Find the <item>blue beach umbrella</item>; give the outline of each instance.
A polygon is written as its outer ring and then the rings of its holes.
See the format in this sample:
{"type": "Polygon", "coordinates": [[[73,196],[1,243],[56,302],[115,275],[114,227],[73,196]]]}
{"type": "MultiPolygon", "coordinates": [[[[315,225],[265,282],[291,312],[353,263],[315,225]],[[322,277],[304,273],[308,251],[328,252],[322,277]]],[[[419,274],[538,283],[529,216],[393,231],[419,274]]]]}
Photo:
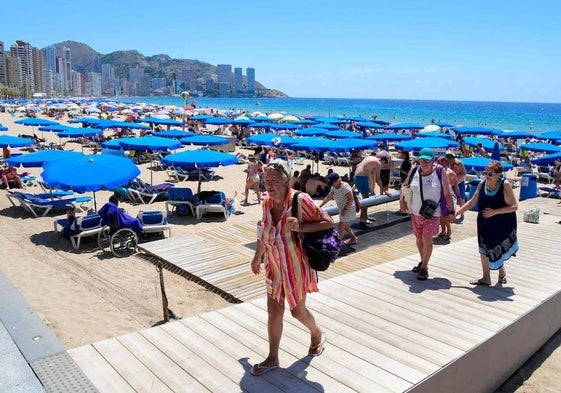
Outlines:
{"type": "MultiPolygon", "coordinates": [[[[491,151],[494,147],[495,142],[491,139],[483,137],[467,137],[463,138],[463,140],[466,145],[474,147],[478,145],[478,143],[481,143],[484,149],[491,151]]],[[[499,146],[499,150],[503,150],[504,148],[500,143],[499,146]]]]}
{"type": "MultiPolygon", "coordinates": [[[[501,161],[499,160],[493,160],[492,158],[480,157],[467,157],[463,158],[458,158],[464,165],[467,170],[483,171],[488,164],[494,161],[501,161]]],[[[513,169],[513,165],[505,162],[501,162],[502,165],[505,171],[513,169]]]]}
{"type": "MultiPolygon", "coordinates": [[[[529,138],[534,138],[537,136],[530,132],[524,131],[501,131],[503,132],[499,135],[503,138],[504,138],[524,139],[529,138]]],[[[561,137],[561,132],[560,134],[560,139],[561,137]]]]}
{"type": "Polygon", "coordinates": [[[342,129],[338,126],[334,124],[330,123],[319,123],[315,125],[314,126],[314,127],[319,128],[323,128],[331,131],[340,130],[342,129]]]}
{"type": "Polygon", "coordinates": [[[561,139],[561,131],[557,131],[553,130],[555,131],[548,131],[538,135],[534,136],[535,138],[540,139],[552,139],[554,140],[561,139]]]}
{"type": "Polygon", "coordinates": [[[272,133],[266,133],[264,134],[259,134],[248,137],[247,140],[250,143],[261,145],[273,146],[280,145],[285,145],[283,146],[295,144],[299,139],[283,135],[279,135],[272,133]]]}
{"type": "Polygon", "coordinates": [[[318,137],[303,137],[297,139],[297,143],[290,147],[297,149],[302,149],[317,152],[334,151],[339,145],[339,141],[334,141],[326,138],[318,137]]]}
{"type": "Polygon", "coordinates": [[[102,142],[101,147],[104,149],[119,150],[123,150],[119,139],[112,139],[108,141],[102,142]]]}
{"type": "Polygon", "coordinates": [[[409,135],[392,133],[384,133],[380,134],[376,134],[368,137],[365,139],[372,139],[380,142],[384,141],[391,142],[396,142],[408,140],[410,140],[413,138],[409,135]]]}
{"type": "Polygon", "coordinates": [[[552,144],[544,143],[530,143],[528,144],[524,144],[520,145],[520,149],[528,151],[539,152],[550,154],[556,153],[561,151],[561,147],[552,144]]]}
{"type": "Polygon", "coordinates": [[[330,131],[324,134],[325,137],[335,139],[357,138],[362,139],[363,136],[362,133],[354,132],[353,131],[338,129],[340,130],[334,131],[330,131]]]}
{"type": "Polygon", "coordinates": [[[191,117],[190,120],[201,121],[203,121],[214,117],[215,116],[200,114],[202,115],[196,115],[191,117]]]}
{"type": "Polygon", "coordinates": [[[502,160],[501,159],[499,143],[497,142],[495,142],[493,148],[492,147],[491,159],[498,161],[502,160]]]}
{"type": "Polygon", "coordinates": [[[537,158],[531,160],[533,164],[540,165],[551,165],[555,164],[555,161],[561,160],[561,152],[557,152],[557,153],[550,154],[537,158]]]}
{"type": "Polygon", "coordinates": [[[59,132],[64,131],[68,129],[72,129],[72,127],[62,124],[52,124],[54,125],[41,126],[38,128],[40,132],[41,131],[46,131],[58,133],[59,132]]]}
{"type": "Polygon", "coordinates": [[[402,149],[408,151],[416,151],[420,150],[424,148],[442,149],[446,149],[454,147],[459,147],[459,143],[451,140],[440,138],[429,137],[425,138],[418,138],[410,140],[400,142],[396,144],[396,149],[402,149]]]}
{"type": "Polygon", "coordinates": [[[454,124],[443,121],[439,121],[434,124],[442,128],[449,128],[454,126],[454,124]]]}
{"type": "Polygon", "coordinates": [[[179,139],[193,136],[197,135],[194,132],[190,131],[185,131],[173,129],[169,129],[171,130],[161,131],[156,133],[155,135],[159,137],[169,138],[174,139],[179,139]]]}
{"type": "Polygon", "coordinates": [[[149,150],[158,151],[172,150],[177,149],[182,147],[181,143],[175,140],[169,138],[165,138],[156,136],[144,136],[146,137],[134,138],[125,138],[117,139],[124,150],[134,150],[145,151],[149,150]]]}
{"type": "Polygon", "coordinates": [[[325,135],[328,131],[328,130],[324,128],[308,127],[310,128],[305,128],[295,131],[294,135],[299,136],[318,136],[325,135]]]}
{"type": "Polygon", "coordinates": [[[102,135],[103,131],[101,129],[91,128],[75,128],[67,127],[66,129],[58,133],[57,135],[62,138],[69,137],[69,138],[86,137],[90,137],[102,135]]]}
{"type": "Polygon", "coordinates": [[[38,118],[22,118],[24,119],[17,120],[13,123],[20,124],[27,126],[45,126],[49,125],[58,124],[57,122],[46,119],[38,118]]]}
{"type": "Polygon", "coordinates": [[[103,155],[92,155],[74,156],[68,159],[48,162],[44,165],[44,169],[41,175],[44,181],[54,188],[65,190],[72,190],[76,192],[94,192],[94,209],[97,210],[95,196],[95,192],[102,189],[111,190],[127,184],[134,179],[140,174],[140,170],[131,159],[112,155],[103,155]]]}
{"type": "Polygon", "coordinates": [[[307,119],[303,119],[296,121],[292,122],[292,124],[303,125],[310,125],[317,124],[318,122],[313,120],[307,119]]]}
{"type": "Polygon", "coordinates": [[[213,146],[223,145],[229,143],[228,139],[217,136],[211,135],[199,135],[180,139],[180,142],[185,145],[213,146]]]}
{"type": "Polygon", "coordinates": [[[24,154],[17,156],[11,157],[6,160],[11,166],[17,167],[21,165],[24,167],[42,167],[45,163],[58,160],[62,160],[70,158],[77,155],[82,156],[84,155],[80,152],[76,152],[67,150],[40,150],[32,153],[24,154]]]}
{"type": "Polygon", "coordinates": [[[28,138],[17,137],[13,136],[4,135],[0,136],[0,147],[22,147],[34,145],[35,143],[34,141],[28,138]]]}
{"type": "Polygon", "coordinates": [[[280,123],[278,124],[271,124],[269,128],[275,130],[297,130],[301,128],[301,127],[295,124],[291,123],[280,123]]]}
{"type": "Polygon", "coordinates": [[[68,123],[81,123],[84,125],[89,125],[96,124],[104,120],[97,118],[93,117],[89,117],[85,116],[87,117],[82,117],[68,120],[68,123]]]}
{"type": "Polygon", "coordinates": [[[232,124],[233,120],[228,118],[214,117],[204,120],[205,124],[218,125],[232,124]]]}
{"type": "Polygon", "coordinates": [[[332,150],[338,152],[349,152],[355,150],[373,149],[377,145],[377,141],[373,140],[352,138],[346,138],[342,139],[336,140],[337,146],[332,150]]]}
{"type": "Polygon", "coordinates": [[[152,128],[142,123],[125,122],[123,121],[107,120],[102,120],[91,125],[94,127],[102,129],[112,128],[133,129],[138,129],[149,130],[152,128]]]}
{"type": "Polygon", "coordinates": [[[182,126],[183,122],[178,120],[172,119],[165,119],[155,118],[149,117],[151,118],[146,118],[140,119],[142,122],[151,124],[171,126],[182,126]]]}

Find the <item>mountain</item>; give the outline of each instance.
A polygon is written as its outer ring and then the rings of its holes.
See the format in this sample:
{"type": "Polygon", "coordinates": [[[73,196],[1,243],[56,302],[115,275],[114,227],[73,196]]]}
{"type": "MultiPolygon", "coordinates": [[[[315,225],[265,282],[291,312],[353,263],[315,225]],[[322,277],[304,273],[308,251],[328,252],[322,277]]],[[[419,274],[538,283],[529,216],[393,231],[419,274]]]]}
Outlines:
{"type": "MultiPolygon", "coordinates": [[[[72,60],[72,68],[80,73],[93,72],[101,72],[101,64],[111,64],[115,69],[115,78],[129,79],[129,69],[137,67],[144,68],[145,73],[153,77],[165,77],[169,85],[175,76],[180,77],[183,70],[187,68],[195,71],[197,79],[201,77],[206,73],[216,73],[216,66],[202,61],[189,59],[174,59],[165,54],[161,54],[150,56],[145,56],[136,50],[125,50],[117,51],[107,54],[101,54],[96,51],[86,44],[73,41],[66,41],[54,44],[60,57],[62,55],[62,50],[65,46],[71,50],[72,60]]],[[[286,94],[274,89],[268,89],[256,80],[256,89],[260,90],[264,90],[264,96],[287,97],[286,94]]]]}

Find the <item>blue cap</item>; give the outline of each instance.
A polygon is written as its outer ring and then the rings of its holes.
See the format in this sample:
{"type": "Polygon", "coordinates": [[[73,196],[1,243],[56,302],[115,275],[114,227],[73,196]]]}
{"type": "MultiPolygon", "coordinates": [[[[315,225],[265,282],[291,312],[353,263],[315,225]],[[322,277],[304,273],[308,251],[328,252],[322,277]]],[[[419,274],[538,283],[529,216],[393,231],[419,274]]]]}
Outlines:
{"type": "Polygon", "coordinates": [[[424,148],[420,150],[419,155],[419,159],[427,160],[432,161],[434,158],[434,153],[432,149],[428,148],[424,148]]]}

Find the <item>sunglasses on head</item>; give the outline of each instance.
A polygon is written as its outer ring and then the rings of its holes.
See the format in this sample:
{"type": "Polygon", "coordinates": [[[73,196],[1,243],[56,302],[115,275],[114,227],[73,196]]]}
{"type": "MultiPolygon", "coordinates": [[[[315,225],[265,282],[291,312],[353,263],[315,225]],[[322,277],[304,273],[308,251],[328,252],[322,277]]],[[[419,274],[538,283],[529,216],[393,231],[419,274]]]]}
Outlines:
{"type": "Polygon", "coordinates": [[[271,163],[266,166],[268,168],[272,168],[277,170],[281,170],[287,178],[290,177],[287,171],[283,165],[279,163],[271,163]]]}

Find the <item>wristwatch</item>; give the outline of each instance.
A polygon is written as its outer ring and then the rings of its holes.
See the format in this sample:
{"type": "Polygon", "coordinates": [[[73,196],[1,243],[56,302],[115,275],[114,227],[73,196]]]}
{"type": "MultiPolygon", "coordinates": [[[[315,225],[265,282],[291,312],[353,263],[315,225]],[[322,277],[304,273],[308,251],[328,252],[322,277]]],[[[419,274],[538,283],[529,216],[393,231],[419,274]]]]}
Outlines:
{"type": "Polygon", "coordinates": [[[449,215],[455,215],[455,210],[451,210],[450,212],[449,210],[449,215]]]}

